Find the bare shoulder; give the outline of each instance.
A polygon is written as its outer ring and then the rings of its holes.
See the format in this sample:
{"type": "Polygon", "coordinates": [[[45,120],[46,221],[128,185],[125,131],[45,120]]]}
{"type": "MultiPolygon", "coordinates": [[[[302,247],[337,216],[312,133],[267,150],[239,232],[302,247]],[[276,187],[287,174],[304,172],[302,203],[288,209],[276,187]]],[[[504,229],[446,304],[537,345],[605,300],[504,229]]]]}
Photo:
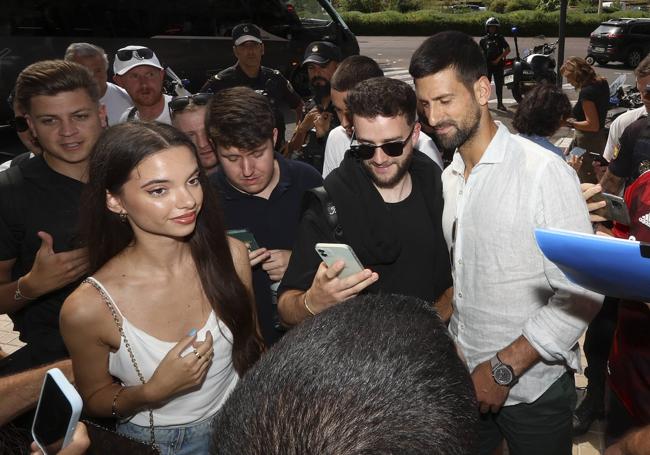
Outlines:
{"type": "Polygon", "coordinates": [[[68,297],[64,302],[60,316],[61,324],[67,327],[84,327],[95,324],[104,317],[106,311],[105,304],[100,294],[91,284],[84,282],[72,293],[68,297]]]}

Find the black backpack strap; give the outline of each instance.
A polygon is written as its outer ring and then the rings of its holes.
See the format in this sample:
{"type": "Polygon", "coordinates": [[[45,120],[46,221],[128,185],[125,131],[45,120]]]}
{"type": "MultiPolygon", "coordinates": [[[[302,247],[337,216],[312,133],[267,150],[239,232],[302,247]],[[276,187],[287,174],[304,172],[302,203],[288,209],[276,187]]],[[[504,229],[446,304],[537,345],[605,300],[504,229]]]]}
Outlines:
{"type": "Polygon", "coordinates": [[[138,107],[134,106],[129,110],[129,112],[127,116],[127,121],[133,121],[137,112],[137,108],[138,107]]]}
{"type": "Polygon", "coordinates": [[[343,229],[339,222],[336,207],[325,188],[322,186],[307,190],[304,195],[303,198],[301,213],[303,213],[314,203],[321,207],[329,228],[332,232],[333,236],[337,241],[341,242],[343,238],[343,229]]]}

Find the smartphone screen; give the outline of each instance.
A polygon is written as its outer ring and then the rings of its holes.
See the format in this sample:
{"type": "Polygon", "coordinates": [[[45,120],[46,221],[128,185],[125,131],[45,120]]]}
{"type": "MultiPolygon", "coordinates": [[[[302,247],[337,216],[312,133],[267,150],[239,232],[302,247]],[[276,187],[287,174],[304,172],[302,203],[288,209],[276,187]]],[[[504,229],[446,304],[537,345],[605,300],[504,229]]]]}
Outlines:
{"type": "Polygon", "coordinates": [[[256,250],[260,248],[253,234],[247,229],[233,229],[226,231],[228,235],[237,239],[244,243],[250,252],[256,250]]]}
{"type": "Polygon", "coordinates": [[[33,426],[33,435],[36,441],[41,447],[45,449],[46,454],[57,454],[62,448],[64,441],[73,413],[72,406],[69,401],[50,374],[46,374],[40,402],[33,426]]]}
{"type": "Polygon", "coordinates": [[[575,147],[570,151],[570,155],[578,157],[583,156],[585,152],[586,154],[586,149],[579,147],[575,147]]]}

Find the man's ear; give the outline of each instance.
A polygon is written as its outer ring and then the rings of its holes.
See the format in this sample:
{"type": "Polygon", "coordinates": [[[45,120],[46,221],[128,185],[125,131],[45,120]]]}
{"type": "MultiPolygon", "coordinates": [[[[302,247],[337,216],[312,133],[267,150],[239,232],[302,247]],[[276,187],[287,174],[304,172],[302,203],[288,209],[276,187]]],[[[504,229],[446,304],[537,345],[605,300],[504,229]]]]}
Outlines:
{"type": "Polygon", "coordinates": [[[416,149],[419,140],[419,136],[421,131],[421,124],[416,120],[411,138],[413,148],[416,149]]]}
{"type": "Polygon", "coordinates": [[[474,92],[474,96],[477,101],[481,106],[485,106],[488,102],[491,94],[491,84],[489,79],[484,75],[474,82],[473,88],[474,92]]]}
{"type": "Polygon", "coordinates": [[[124,88],[124,87],[121,82],[123,81],[122,76],[116,75],[113,76],[113,81],[114,83],[122,88],[124,88]]]}
{"type": "Polygon", "coordinates": [[[117,214],[126,213],[126,212],[119,197],[113,194],[107,190],[106,193],[106,205],[108,209],[112,212],[117,214]]]}
{"type": "Polygon", "coordinates": [[[100,103],[98,113],[99,113],[100,121],[102,128],[107,128],[108,126],[108,121],[106,109],[106,106],[100,103]]]}
{"type": "Polygon", "coordinates": [[[273,135],[272,140],[273,146],[275,149],[276,142],[277,144],[278,134],[278,130],[279,129],[275,128],[273,130],[273,135]]]}
{"type": "Polygon", "coordinates": [[[261,43],[261,54],[264,55],[265,51],[264,43],[261,43]]]}

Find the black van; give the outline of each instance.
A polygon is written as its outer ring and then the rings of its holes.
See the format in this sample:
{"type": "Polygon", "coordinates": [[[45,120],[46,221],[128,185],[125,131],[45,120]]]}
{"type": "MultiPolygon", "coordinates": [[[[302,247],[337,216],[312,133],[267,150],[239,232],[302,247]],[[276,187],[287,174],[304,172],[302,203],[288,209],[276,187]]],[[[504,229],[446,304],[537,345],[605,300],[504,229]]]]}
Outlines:
{"type": "Polygon", "coordinates": [[[315,40],[329,40],[339,45],[344,56],[359,54],[358,41],[328,0],[297,0],[290,2],[279,0],[116,0],[3,0],[0,21],[0,128],[5,127],[12,114],[6,100],[19,72],[29,64],[43,59],[62,58],[68,45],[73,42],[89,42],[105,48],[111,62],[116,50],[130,44],[144,45],[154,50],[164,66],[170,66],[180,77],[190,79],[190,91],[197,91],[210,75],[235,63],[230,35],[234,25],[245,22],[255,23],[261,28],[265,44],[264,65],[278,69],[300,89],[304,84],[300,64],[306,45],[315,40]]]}

